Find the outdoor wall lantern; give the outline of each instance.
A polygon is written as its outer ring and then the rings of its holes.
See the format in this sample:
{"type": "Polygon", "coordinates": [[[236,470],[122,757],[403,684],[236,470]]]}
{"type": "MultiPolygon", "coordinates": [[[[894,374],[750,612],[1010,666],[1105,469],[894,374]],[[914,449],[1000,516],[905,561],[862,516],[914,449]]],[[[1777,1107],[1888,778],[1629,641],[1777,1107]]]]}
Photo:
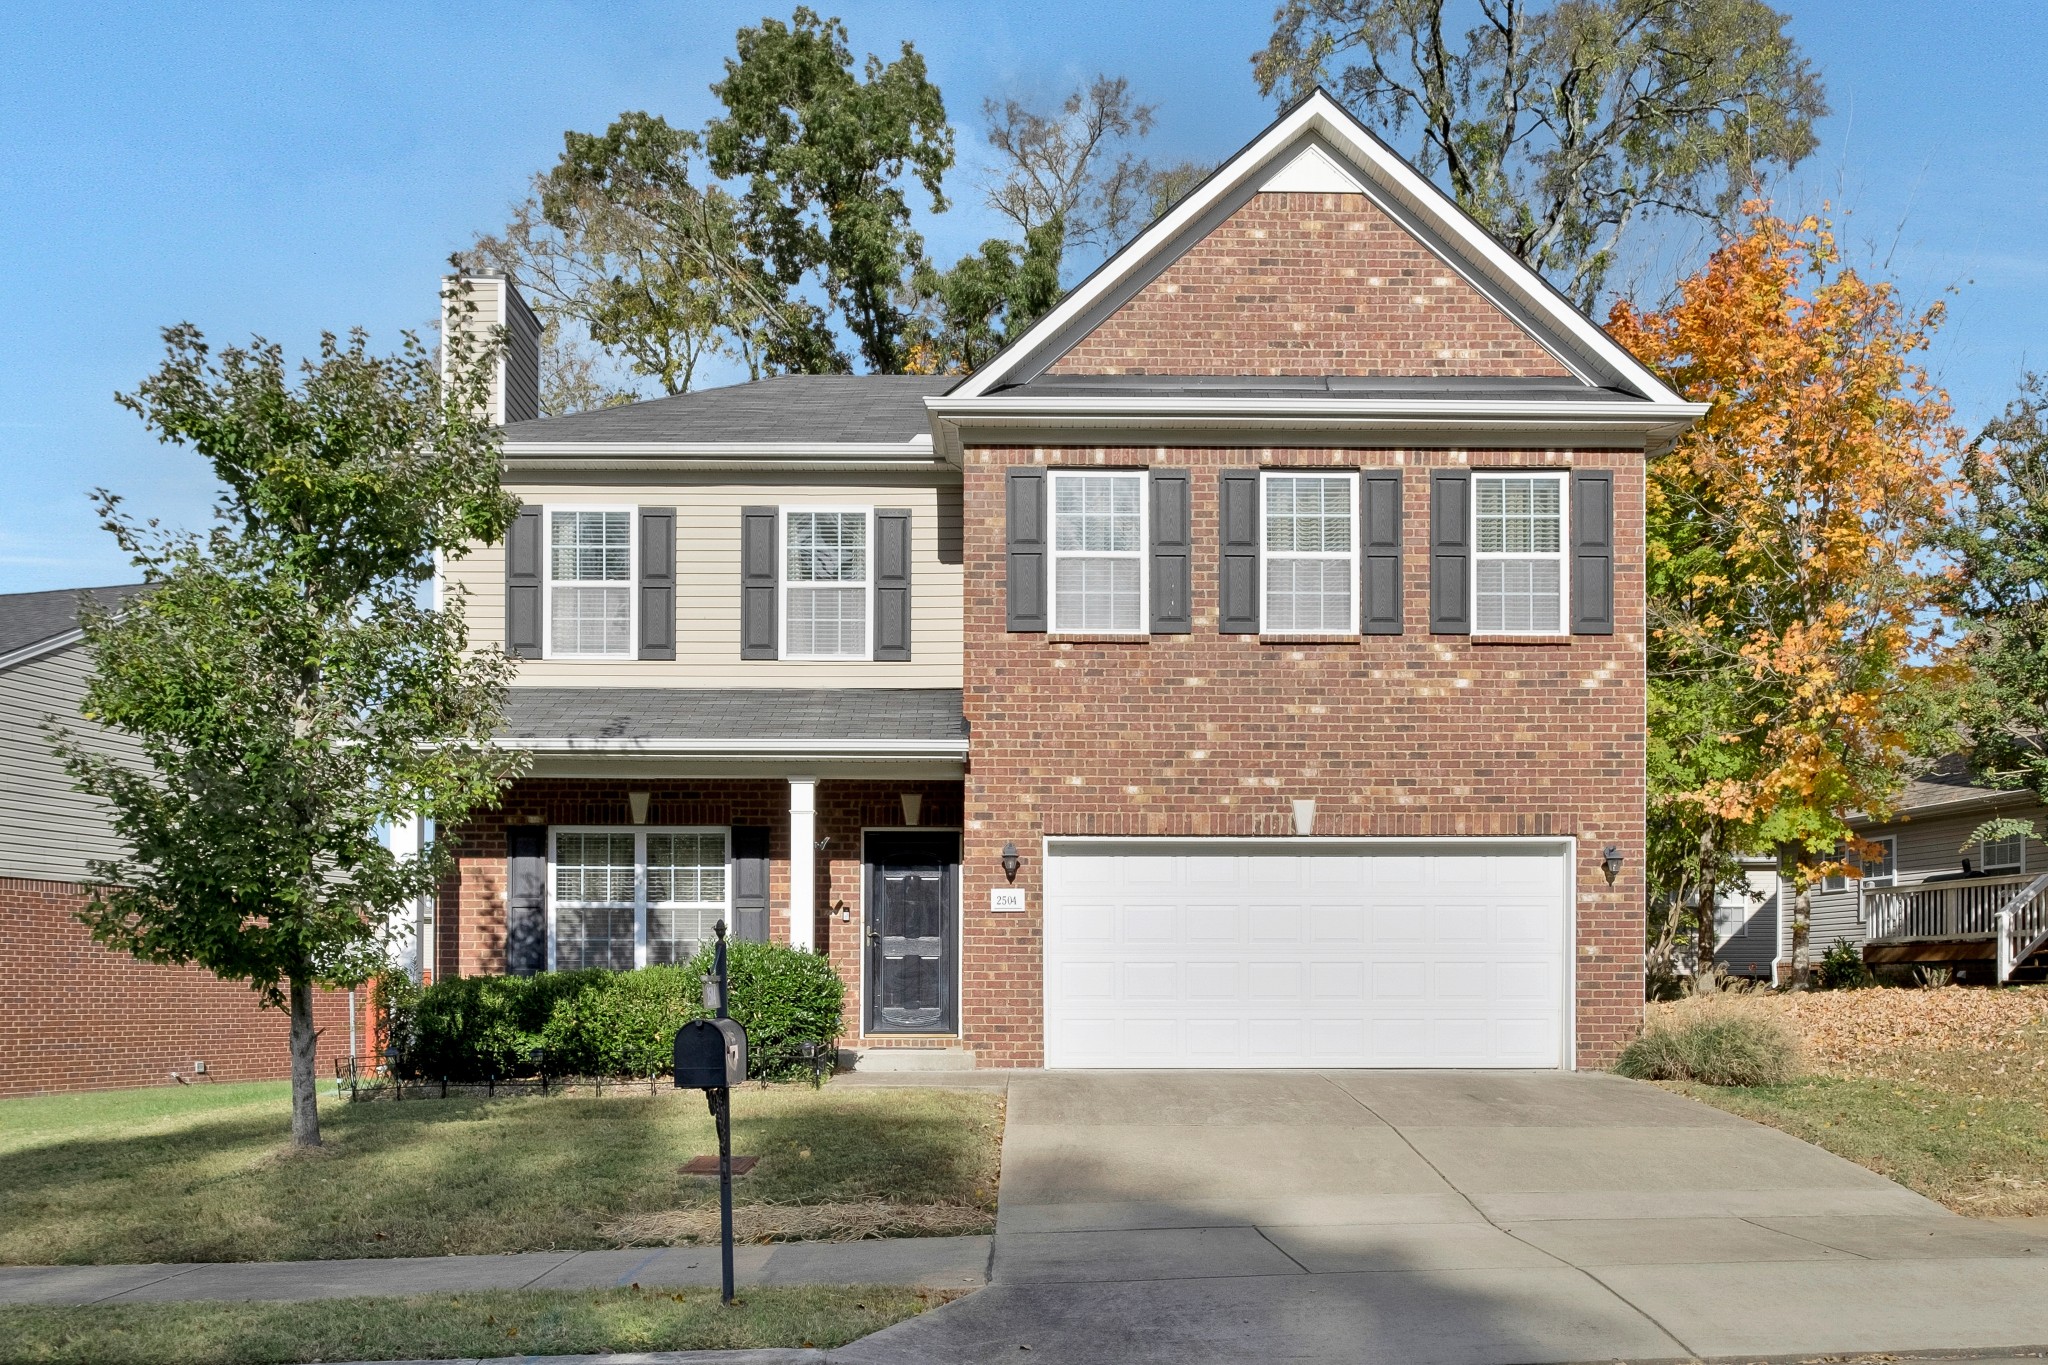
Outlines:
{"type": "Polygon", "coordinates": [[[920,824],[922,801],[922,794],[914,792],[903,792],[900,797],[905,826],[916,827],[920,824]]]}
{"type": "Polygon", "coordinates": [[[628,791],[628,799],[632,823],[637,826],[647,824],[651,794],[647,791],[628,791]]]}
{"type": "Polygon", "coordinates": [[[1000,861],[1007,880],[1013,884],[1022,863],[1014,842],[1006,842],[1003,848],[1000,861]]]}
{"type": "Polygon", "coordinates": [[[1601,864],[1607,883],[1611,888],[1623,867],[1623,855],[1617,845],[1610,844],[1605,847],[1601,864]]]}

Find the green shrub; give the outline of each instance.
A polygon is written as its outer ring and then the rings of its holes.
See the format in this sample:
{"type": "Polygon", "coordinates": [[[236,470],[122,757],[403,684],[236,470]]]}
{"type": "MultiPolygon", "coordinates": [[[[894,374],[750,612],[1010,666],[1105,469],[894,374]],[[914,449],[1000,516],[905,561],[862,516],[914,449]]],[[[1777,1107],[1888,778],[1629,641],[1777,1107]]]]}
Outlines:
{"type": "MultiPolygon", "coordinates": [[[[798,1048],[806,1041],[829,1045],[839,1035],[844,985],[826,957],[784,945],[737,942],[728,944],[728,971],[731,994],[729,1013],[747,1032],[750,1076],[768,1079],[794,1079],[809,1073],[798,1048]]],[[[711,949],[706,948],[684,968],[690,983],[690,999],[701,999],[701,981],[711,968],[711,949]]]]}
{"type": "Polygon", "coordinates": [[[1865,988],[1876,984],[1876,978],[1865,963],[1860,950],[1846,939],[1838,938],[1829,948],[1813,971],[1812,984],[1815,989],[1828,990],[1865,988]]]}
{"type": "Polygon", "coordinates": [[[1768,1019],[1728,1010],[1696,1013],[1671,1024],[1654,1024],[1624,1050],[1614,1068],[1618,1074],[1635,1079],[1692,1081],[1717,1086],[1746,1086],[1780,1084],[1796,1074],[1797,1043],[1783,1027],[1768,1019]]]}
{"type": "MultiPolygon", "coordinates": [[[[376,1002],[409,1076],[467,1082],[533,1076],[540,1053],[548,1074],[637,1078],[670,1073],[674,1032],[687,1020],[703,1016],[702,983],[711,961],[708,948],[689,964],[622,972],[595,969],[516,976],[449,977],[423,989],[407,981],[380,984],[376,1002]]],[[[749,1032],[749,1075],[765,1079],[795,1078],[806,1072],[798,1047],[806,1041],[829,1045],[838,1037],[843,986],[825,957],[784,945],[733,943],[729,945],[730,1013],[749,1032]]]]}

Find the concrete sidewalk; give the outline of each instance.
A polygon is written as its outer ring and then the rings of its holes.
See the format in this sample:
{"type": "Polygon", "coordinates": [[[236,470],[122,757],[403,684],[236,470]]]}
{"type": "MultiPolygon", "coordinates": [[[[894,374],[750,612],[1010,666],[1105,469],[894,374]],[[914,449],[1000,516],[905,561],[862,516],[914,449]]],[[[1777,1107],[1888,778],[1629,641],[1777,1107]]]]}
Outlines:
{"type": "MultiPolygon", "coordinates": [[[[0,1268],[0,1304],[88,1304],[210,1300],[300,1300],[524,1288],[717,1287],[721,1277],[717,1246],[442,1257],[280,1262],[0,1268]]],[[[736,1280],[740,1285],[881,1284],[936,1288],[974,1288],[986,1283],[991,1238],[975,1236],[739,1246],[735,1255],[736,1280]]]]}

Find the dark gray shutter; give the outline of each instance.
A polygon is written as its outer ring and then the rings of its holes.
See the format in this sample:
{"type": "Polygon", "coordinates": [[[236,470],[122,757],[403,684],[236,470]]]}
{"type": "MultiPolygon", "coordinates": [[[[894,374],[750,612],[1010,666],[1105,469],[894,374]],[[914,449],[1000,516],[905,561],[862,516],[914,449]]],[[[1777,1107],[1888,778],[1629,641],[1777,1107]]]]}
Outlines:
{"type": "Polygon", "coordinates": [[[1191,521],[1191,472],[1185,469],[1151,469],[1150,474],[1150,613],[1152,634],[1192,632],[1191,583],[1192,534],[1191,521]]]}
{"type": "Polygon", "coordinates": [[[769,850],[770,830],[765,827],[734,826],[731,830],[732,882],[734,918],[733,936],[739,940],[764,943],[768,941],[769,894],[769,850]]]}
{"type": "Polygon", "coordinates": [[[640,554],[639,593],[640,660],[673,660],[676,656],[676,509],[647,507],[639,511],[640,554]]]}
{"type": "Polygon", "coordinates": [[[1402,532],[1402,470],[1364,470],[1360,486],[1360,551],[1361,555],[1360,622],[1362,635],[1398,635],[1403,633],[1402,532]]]}
{"type": "Polygon", "coordinates": [[[1259,506],[1259,472],[1255,469],[1221,470],[1219,486],[1219,522],[1221,541],[1218,633],[1258,633],[1260,621],[1259,506]]]}
{"type": "Polygon", "coordinates": [[[1019,468],[1006,471],[1006,630],[1015,633],[1045,632],[1048,628],[1046,590],[1048,547],[1046,516],[1046,471],[1040,468],[1019,468]]]}
{"type": "Polygon", "coordinates": [[[525,976],[547,969],[546,911],[548,827],[541,825],[515,825],[507,828],[507,880],[505,950],[505,970],[508,974],[525,976]]]}
{"type": "Polygon", "coordinates": [[[878,508],[875,512],[875,597],[874,660],[908,662],[911,658],[911,509],[878,508]]]}
{"type": "Polygon", "coordinates": [[[1571,475],[1571,555],[1572,633],[1584,635],[1610,635],[1614,633],[1613,472],[1576,469],[1571,475]]]}
{"type": "Polygon", "coordinates": [[[778,591],[777,508],[754,506],[742,508],[741,549],[741,659],[774,659],[778,657],[777,595],[778,591]]]}
{"type": "Polygon", "coordinates": [[[1430,630],[1433,634],[1471,634],[1470,474],[1464,471],[1439,471],[1431,475],[1430,630]]]}
{"type": "Polygon", "coordinates": [[[544,525],[541,507],[522,506],[508,528],[505,547],[506,651],[517,658],[540,658],[542,653],[542,604],[544,561],[544,525]]]}

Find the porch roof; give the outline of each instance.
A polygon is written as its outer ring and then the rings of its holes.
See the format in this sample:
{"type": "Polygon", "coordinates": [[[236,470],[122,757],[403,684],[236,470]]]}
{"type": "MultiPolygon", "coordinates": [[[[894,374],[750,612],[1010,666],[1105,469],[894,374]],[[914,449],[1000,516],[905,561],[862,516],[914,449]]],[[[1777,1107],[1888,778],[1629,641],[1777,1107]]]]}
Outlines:
{"type": "Polygon", "coordinates": [[[515,687],[509,692],[498,742],[506,747],[557,753],[693,754],[762,757],[814,754],[846,756],[960,758],[967,752],[968,734],[960,689],[813,688],[805,689],[709,689],[598,687],[515,687]]]}

